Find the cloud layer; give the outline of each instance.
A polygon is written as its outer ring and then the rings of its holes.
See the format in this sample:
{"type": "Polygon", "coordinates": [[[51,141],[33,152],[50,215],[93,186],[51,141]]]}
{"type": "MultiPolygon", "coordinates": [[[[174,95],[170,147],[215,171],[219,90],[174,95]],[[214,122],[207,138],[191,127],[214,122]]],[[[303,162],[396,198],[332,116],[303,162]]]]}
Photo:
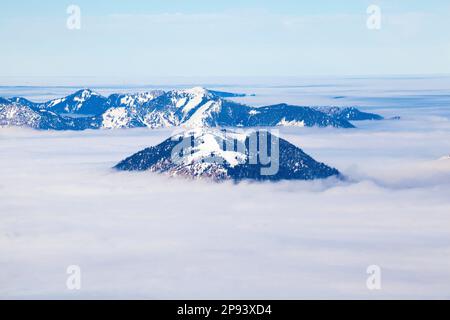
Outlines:
{"type": "Polygon", "coordinates": [[[67,298],[398,298],[449,298],[450,280],[450,201],[448,195],[450,183],[450,160],[436,160],[450,151],[450,123],[446,117],[418,118],[395,122],[369,123],[356,130],[287,129],[282,131],[283,137],[298,145],[319,160],[335,166],[352,178],[349,182],[328,181],[250,184],[213,184],[171,179],[147,173],[118,173],[110,169],[116,162],[144,147],[158,143],[170,135],[170,131],[137,130],[86,132],[36,132],[19,129],[0,129],[0,178],[0,298],[48,297],[67,298]],[[373,292],[366,289],[366,268],[374,263],[382,268],[382,291],[373,292]],[[82,290],[75,292],[66,289],[66,267],[79,264],[82,271],[82,290]]]}

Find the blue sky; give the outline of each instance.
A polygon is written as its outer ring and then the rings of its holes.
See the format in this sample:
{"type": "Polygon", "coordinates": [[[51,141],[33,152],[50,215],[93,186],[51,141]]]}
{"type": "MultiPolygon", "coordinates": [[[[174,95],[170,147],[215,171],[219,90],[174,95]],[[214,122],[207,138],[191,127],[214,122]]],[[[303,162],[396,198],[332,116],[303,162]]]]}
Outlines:
{"type": "Polygon", "coordinates": [[[94,1],[47,1],[2,2],[0,13],[0,42],[2,46],[0,65],[1,84],[23,79],[33,79],[38,82],[53,78],[80,79],[95,78],[104,83],[129,82],[139,83],[162,77],[280,77],[413,74],[435,74],[450,73],[450,20],[450,2],[442,0],[428,1],[406,0],[391,1],[361,0],[340,1],[330,0],[308,1],[289,0],[279,1],[232,0],[222,1],[199,0],[141,1],[106,0],[94,1]],[[377,4],[382,10],[381,30],[369,30],[366,26],[367,15],[366,10],[370,4],[377,4]],[[76,3],[81,9],[81,30],[66,29],[66,7],[76,3]]]}
{"type": "Polygon", "coordinates": [[[65,9],[69,4],[76,4],[86,9],[88,14],[95,15],[100,15],[114,13],[162,13],[173,12],[196,13],[205,13],[229,11],[248,9],[263,9],[281,13],[313,14],[360,13],[361,8],[365,8],[371,4],[378,4],[394,12],[421,11],[436,12],[443,8],[449,8],[448,2],[444,0],[433,0],[425,2],[420,0],[396,0],[382,1],[348,0],[344,2],[333,0],[304,1],[294,0],[269,1],[265,0],[229,0],[225,1],[201,0],[131,0],[127,1],[121,0],[98,0],[94,1],[84,0],[65,1],[37,0],[26,0],[19,3],[11,1],[3,4],[0,14],[3,18],[11,15],[20,16],[40,15],[58,17],[61,8],[65,9]]]}

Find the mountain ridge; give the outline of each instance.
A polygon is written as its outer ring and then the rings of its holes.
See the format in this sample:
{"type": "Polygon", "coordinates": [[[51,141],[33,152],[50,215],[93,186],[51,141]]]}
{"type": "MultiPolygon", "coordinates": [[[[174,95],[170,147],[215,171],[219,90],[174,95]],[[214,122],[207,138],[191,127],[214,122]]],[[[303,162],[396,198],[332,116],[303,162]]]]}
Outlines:
{"type": "Polygon", "coordinates": [[[180,126],[189,128],[196,127],[256,127],[289,126],[355,128],[350,121],[369,120],[380,120],[384,118],[375,114],[363,112],[354,107],[339,108],[335,107],[313,107],[289,105],[284,103],[270,106],[252,107],[224,98],[241,96],[243,95],[209,90],[201,87],[195,87],[190,89],[182,89],[166,91],[158,90],[143,93],[129,94],[112,94],[107,97],[101,95],[89,89],[81,89],[70,95],[41,103],[37,103],[21,97],[8,98],[0,98],[0,126],[17,125],[26,126],[43,130],[71,130],[131,128],[138,127],[159,128],[176,127],[180,126]],[[11,108],[21,109],[21,117],[20,121],[12,116],[11,108]],[[40,119],[40,124],[36,126],[36,118],[40,119]]]}

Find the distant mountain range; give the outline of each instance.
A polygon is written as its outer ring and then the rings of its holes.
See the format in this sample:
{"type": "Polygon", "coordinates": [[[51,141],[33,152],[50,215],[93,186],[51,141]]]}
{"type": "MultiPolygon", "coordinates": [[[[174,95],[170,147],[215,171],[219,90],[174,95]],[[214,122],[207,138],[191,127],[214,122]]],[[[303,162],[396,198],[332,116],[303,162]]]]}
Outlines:
{"type": "Polygon", "coordinates": [[[228,98],[246,96],[241,94],[213,91],[198,87],[193,89],[164,91],[158,90],[145,93],[129,94],[113,94],[108,97],[102,96],[88,89],[80,90],[66,97],[56,99],[42,103],[37,103],[20,97],[8,98],[0,98],[0,126],[21,126],[44,130],[72,130],[132,128],[139,127],[158,128],[175,127],[180,126],[189,128],[198,127],[247,127],[292,126],[351,128],[355,126],[349,121],[370,120],[380,120],[384,118],[375,114],[363,112],[353,107],[342,108],[332,107],[308,107],[283,104],[261,107],[252,107],[229,100],[228,98]]]}
{"type": "Polygon", "coordinates": [[[271,181],[288,180],[305,180],[322,179],[334,176],[341,177],[339,171],[315,160],[294,145],[264,130],[252,131],[248,133],[240,133],[208,128],[197,128],[175,135],[156,146],[145,149],[120,162],[114,168],[123,171],[147,171],[166,174],[175,177],[184,177],[196,179],[210,179],[216,181],[231,180],[235,181],[250,180],[267,180],[271,181]],[[268,147],[264,148],[265,143],[268,147]]]}

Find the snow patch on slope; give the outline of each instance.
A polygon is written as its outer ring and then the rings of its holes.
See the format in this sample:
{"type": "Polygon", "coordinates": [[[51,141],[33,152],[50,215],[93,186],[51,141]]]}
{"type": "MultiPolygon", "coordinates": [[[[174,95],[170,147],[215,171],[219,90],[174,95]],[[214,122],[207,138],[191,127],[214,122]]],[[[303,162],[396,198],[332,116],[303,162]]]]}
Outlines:
{"type": "Polygon", "coordinates": [[[109,129],[113,129],[126,128],[128,127],[131,120],[129,113],[125,107],[120,107],[116,108],[112,108],[106,111],[103,115],[102,128],[109,129]]]}
{"type": "Polygon", "coordinates": [[[228,141],[228,142],[236,140],[242,143],[244,142],[247,136],[241,133],[220,131],[219,130],[199,129],[193,129],[174,137],[176,139],[193,137],[196,143],[193,147],[187,148],[186,153],[188,155],[182,158],[183,164],[188,165],[194,163],[201,163],[204,165],[205,169],[211,165],[211,163],[205,163],[201,160],[207,159],[211,157],[224,160],[232,167],[233,167],[246,162],[247,158],[246,154],[232,150],[224,150],[224,142],[228,141]]]}
{"type": "Polygon", "coordinates": [[[161,91],[150,91],[152,92],[148,92],[133,94],[127,94],[122,97],[119,102],[120,104],[121,105],[133,107],[143,105],[143,104],[155,99],[156,98],[162,94],[161,91]]]}
{"type": "Polygon", "coordinates": [[[191,117],[184,124],[185,127],[202,127],[208,125],[207,120],[207,119],[212,117],[210,116],[215,112],[219,112],[221,107],[221,103],[220,102],[212,101],[208,101],[208,102],[199,107],[191,117]]]}
{"type": "Polygon", "coordinates": [[[290,126],[301,127],[305,127],[305,123],[302,119],[302,121],[297,121],[293,120],[291,121],[287,121],[286,118],[283,118],[279,123],[278,121],[277,126],[290,126]]]}

